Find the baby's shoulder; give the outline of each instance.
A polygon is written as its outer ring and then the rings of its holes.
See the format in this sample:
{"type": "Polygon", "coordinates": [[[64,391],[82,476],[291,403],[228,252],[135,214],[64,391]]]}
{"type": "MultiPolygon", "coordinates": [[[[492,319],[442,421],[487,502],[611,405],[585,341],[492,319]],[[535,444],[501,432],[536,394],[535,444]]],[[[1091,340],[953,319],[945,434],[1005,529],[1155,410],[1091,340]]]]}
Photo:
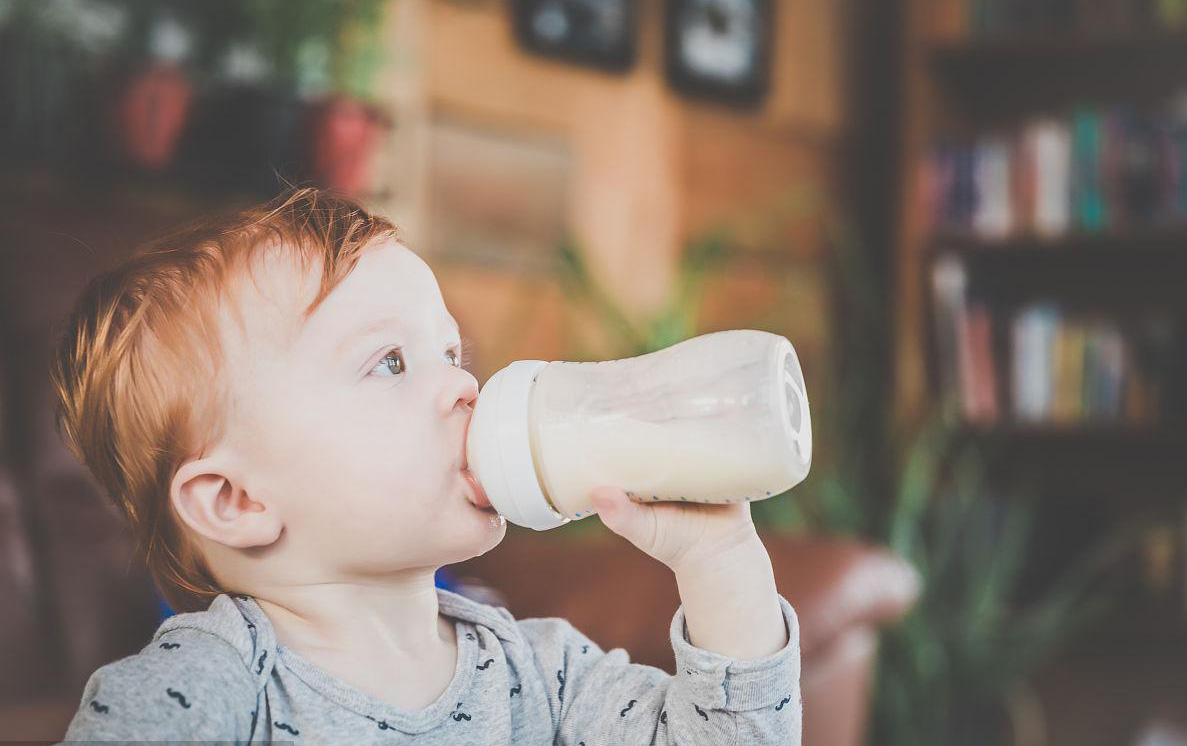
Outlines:
{"type": "Polygon", "coordinates": [[[549,650],[562,651],[575,648],[582,649],[585,654],[593,650],[601,654],[601,648],[567,619],[560,617],[533,617],[515,620],[515,624],[522,638],[536,650],[549,650]]]}
{"type": "Polygon", "coordinates": [[[275,639],[269,630],[263,632],[245,611],[245,605],[224,595],[216,598],[207,610],[180,614],[167,618],[158,628],[151,639],[139,652],[116,661],[97,670],[94,676],[112,685],[121,681],[123,686],[139,688],[167,683],[166,689],[180,692],[186,683],[190,688],[221,689],[231,692],[255,692],[258,680],[265,675],[264,665],[252,666],[259,659],[260,664],[269,664],[268,658],[274,657],[275,639]]]}
{"type": "Polygon", "coordinates": [[[138,741],[149,735],[162,740],[204,740],[252,728],[260,682],[235,642],[222,636],[200,612],[166,620],[143,650],[97,669],[88,680],[68,734],[71,740],[107,740],[135,736],[138,741]]]}
{"type": "Polygon", "coordinates": [[[206,610],[175,615],[165,620],[139,655],[149,655],[155,660],[166,660],[170,658],[181,660],[209,658],[210,663],[263,683],[269,674],[276,658],[277,639],[271,624],[254,599],[244,596],[234,597],[225,594],[216,597],[206,610]]]}
{"type": "Polygon", "coordinates": [[[194,628],[175,628],[158,632],[150,643],[139,652],[103,666],[93,676],[112,685],[141,688],[159,683],[199,685],[203,688],[245,689],[254,691],[254,679],[238,651],[226,640],[194,628]]]}

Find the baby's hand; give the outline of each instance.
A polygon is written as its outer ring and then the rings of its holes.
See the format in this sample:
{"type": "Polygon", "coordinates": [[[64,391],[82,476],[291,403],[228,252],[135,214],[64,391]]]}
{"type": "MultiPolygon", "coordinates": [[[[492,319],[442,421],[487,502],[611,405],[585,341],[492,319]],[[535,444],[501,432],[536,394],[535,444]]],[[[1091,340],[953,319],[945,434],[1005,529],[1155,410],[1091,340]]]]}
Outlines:
{"type": "Polygon", "coordinates": [[[619,488],[600,485],[593,490],[592,498],[600,519],[610,530],[628,540],[645,553],[676,571],[697,566],[712,566],[712,560],[743,544],[757,540],[757,534],[751,515],[749,502],[710,504],[675,502],[635,502],[619,488]]]}

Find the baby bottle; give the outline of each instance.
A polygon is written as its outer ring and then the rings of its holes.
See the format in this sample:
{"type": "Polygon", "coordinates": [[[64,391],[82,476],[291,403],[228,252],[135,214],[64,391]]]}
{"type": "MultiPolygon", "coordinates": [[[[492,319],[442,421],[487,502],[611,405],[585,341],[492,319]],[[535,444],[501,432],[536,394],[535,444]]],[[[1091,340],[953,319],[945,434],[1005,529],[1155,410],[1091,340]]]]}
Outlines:
{"type": "Polygon", "coordinates": [[[781,335],[755,330],[731,330],[702,335],[638,357],[600,362],[517,360],[493,375],[482,388],[472,416],[466,448],[469,466],[496,510],[512,523],[542,531],[594,513],[590,494],[596,485],[618,486],[636,501],[676,501],[714,503],[761,500],[783,492],[805,479],[811,463],[812,445],[809,408],[800,365],[791,343],[781,335]]]}

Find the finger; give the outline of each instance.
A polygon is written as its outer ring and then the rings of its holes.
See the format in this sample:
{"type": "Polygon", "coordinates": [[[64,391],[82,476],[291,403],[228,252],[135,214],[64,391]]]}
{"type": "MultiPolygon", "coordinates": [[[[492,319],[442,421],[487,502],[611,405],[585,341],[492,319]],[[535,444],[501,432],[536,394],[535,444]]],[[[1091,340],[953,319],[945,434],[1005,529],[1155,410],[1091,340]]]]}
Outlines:
{"type": "Polygon", "coordinates": [[[609,486],[598,486],[591,491],[591,499],[595,509],[603,518],[616,512],[623,501],[630,502],[629,496],[621,489],[609,486]]]}
{"type": "Polygon", "coordinates": [[[634,542],[642,538],[648,517],[646,508],[635,502],[622,490],[614,487],[597,487],[590,494],[600,520],[612,531],[634,542]]]}

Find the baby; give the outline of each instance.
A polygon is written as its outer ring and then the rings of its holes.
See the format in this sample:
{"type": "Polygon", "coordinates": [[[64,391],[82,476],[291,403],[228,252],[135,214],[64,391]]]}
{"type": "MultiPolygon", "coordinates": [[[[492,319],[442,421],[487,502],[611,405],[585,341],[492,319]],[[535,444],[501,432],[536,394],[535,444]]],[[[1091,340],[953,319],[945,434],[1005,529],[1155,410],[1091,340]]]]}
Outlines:
{"type": "Polygon", "coordinates": [[[595,508],[608,528],[672,570],[682,599],[669,628],[677,675],[632,662],[622,648],[606,651],[561,618],[522,619],[434,585],[437,569],[488,552],[502,540],[507,526],[470,482],[464,443],[479,384],[466,369],[459,329],[426,262],[402,244],[395,226],[351,201],[312,189],[298,189],[259,207],[192,225],[157,241],[89,284],[67,324],[52,365],[60,433],[127,517],[161,592],[177,610],[139,653],[102,667],[89,678],[66,740],[272,742],[343,744],[800,744],[799,635],[796,613],[776,589],[770,559],[751,522],[749,505],[638,504],[610,485],[594,490],[595,508]]]}

